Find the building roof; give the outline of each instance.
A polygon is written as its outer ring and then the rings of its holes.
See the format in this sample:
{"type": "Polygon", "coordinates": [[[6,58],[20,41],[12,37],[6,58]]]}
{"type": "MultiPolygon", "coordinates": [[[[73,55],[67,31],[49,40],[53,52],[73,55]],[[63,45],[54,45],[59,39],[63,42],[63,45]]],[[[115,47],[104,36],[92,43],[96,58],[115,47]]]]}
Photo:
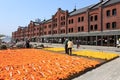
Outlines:
{"type": "Polygon", "coordinates": [[[44,20],[39,23],[45,23],[46,22],[45,18],[44,20]]]}
{"type": "Polygon", "coordinates": [[[77,14],[82,13],[86,11],[93,6],[95,5],[91,5],[77,10],[75,11],[70,12],[69,15],[72,16],[77,14]]]}
{"type": "MultiPolygon", "coordinates": [[[[103,2],[100,2],[96,4],[90,5],[86,7],[78,9],[74,11],[71,11],[69,14],[69,16],[73,16],[87,11],[87,10],[91,8],[91,9],[95,9],[100,7],[102,5],[106,6],[120,2],[120,0],[103,0],[103,2]]],[[[42,23],[52,22],[52,19],[48,19],[50,20],[42,21],[42,23]]],[[[61,10],[60,8],[60,10],[64,12],[64,10],[61,10]]]]}
{"type": "Polygon", "coordinates": [[[91,8],[94,9],[99,8],[103,3],[104,2],[100,2],[96,4],[91,8]]]}
{"type": "Polygon", "coordinates": [[[113,4],[118,3],[120,2],[120,0],[109,0],[106,2],[107,3],[103,5],[106,6],[113,4]]]}
{"type": "Polygon", "coordinates": [[[120,2],[120,0],[104,0],[104,1],[97,4],[92,7],[92,9],[95,9],[100,7],[101,5],[106,6],[120,2]]]}
{"type": "Polygon", "coordinates": [[[48,21],[47,19],[45,23],[52,22],[52,19],[48,19],[48,21]]]}
{"type": "Polygon", "coordinates": [[[75,11],[70,12],[69,15],[71,16],[82,13],[88,10],[89,8],[94,9],[98,8],[102,5],[107,6],[112,4],[119,3],[120,1],[120,0],[103,0],[103,2],[98,2],[100,3],[95,4],[82,8],[75,11]]]}

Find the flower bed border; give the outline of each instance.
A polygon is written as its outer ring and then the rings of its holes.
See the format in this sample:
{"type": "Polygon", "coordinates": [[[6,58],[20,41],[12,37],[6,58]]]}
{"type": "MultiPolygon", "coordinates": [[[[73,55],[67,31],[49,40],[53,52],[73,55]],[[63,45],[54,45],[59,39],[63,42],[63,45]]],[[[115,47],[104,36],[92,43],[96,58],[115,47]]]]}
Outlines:
{"type": "Polygon", "coordinates": [[[116,57],[112,59],[108,60],[107,60],[99,64],[98,64],[94,67],[87,68],[83,71],[81,71],[78,73],[72,75],[67,78],[63,79],[59,79],[62,80],[70,80],[78,77],[88,72],[89,71],[90,71],[99,67],[104,64],[109,62],[118,58],[119,56],[116,57]]]}

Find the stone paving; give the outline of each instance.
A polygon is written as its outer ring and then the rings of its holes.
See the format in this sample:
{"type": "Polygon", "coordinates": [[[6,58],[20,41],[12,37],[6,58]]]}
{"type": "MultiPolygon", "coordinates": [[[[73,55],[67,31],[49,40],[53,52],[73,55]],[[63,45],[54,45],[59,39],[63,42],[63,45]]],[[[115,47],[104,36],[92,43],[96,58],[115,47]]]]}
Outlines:
{"type": "MultiPolygon", "coordinates": [[[[74,50],[80,50],[85,49],[95,50],[99,51],[112,52],[120,54],[120,48],[114,47],[100,46],[94,46],[84,45],[80,45],[80,48],[78,49],[76,47],[76,45],[73,46],[74,50]]],[[[37,43],[31,42],[31,44],[38,44],[36,45],[40,44],[44,44],[45,46],[54,47],[64,47],[64,44],[58,44],[44,43],[37,43]]]]}
{"type": "Polygon", "coordinates": [[[97,68],[92,70],[93,71],[90,71],[74,79],[71,80],[120,80],[120,58],[118,58],[114,60],[104,64],[97,68]]]}

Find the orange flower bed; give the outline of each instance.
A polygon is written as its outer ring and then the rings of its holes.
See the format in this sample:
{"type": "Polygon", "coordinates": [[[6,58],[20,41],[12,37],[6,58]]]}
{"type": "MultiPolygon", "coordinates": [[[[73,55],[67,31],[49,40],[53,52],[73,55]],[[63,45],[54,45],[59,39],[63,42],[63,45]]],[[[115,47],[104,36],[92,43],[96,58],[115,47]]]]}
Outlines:
{"type": "Polygon", "coordinates": [[[7,80],[56,80],[68,78],[68,77],[85,70],[89,68],[95,67],[99,62],[91,60],[84,58],[80,58],[72,56],[62,54],[58,54],[45,51],[33,49],[19,49],[15,50],[6,50],[0,51],[0,79],[7,80]]]}

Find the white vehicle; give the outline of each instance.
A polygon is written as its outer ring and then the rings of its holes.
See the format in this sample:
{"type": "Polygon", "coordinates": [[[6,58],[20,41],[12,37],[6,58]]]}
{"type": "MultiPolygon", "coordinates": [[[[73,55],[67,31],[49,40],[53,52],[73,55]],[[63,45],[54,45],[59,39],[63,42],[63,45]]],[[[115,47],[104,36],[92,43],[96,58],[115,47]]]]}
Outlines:
{"type": "Polygon", "coordinates": [[[117,44],[117,48],[119,48],[120,46],[120,44],[117,44]]]}
{"type": "Polygon", "coordinates": [[[120,39],[116,41],[116,47],[119,48],[120,46],[120,39]]]}

